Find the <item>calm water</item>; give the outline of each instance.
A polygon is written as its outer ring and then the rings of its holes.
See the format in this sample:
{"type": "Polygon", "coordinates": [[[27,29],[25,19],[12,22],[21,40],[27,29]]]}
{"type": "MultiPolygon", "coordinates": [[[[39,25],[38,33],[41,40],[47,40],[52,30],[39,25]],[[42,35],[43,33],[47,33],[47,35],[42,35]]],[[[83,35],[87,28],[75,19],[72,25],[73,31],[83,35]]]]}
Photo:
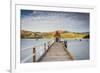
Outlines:
{"type": "Polygon", "coordinates": [[[88,60],[89,58],[89,40],[87,39],[82,39],[84,40],[79,41],[81,40],[68,40],[68,50],[74,55],[76,60],[88,60]]]}
{"type": "MultiPolygon", "coordinates": [[[[75,56],[75,60],[85,60],[89,59],[89,40],[87,39],[82,39],[81,41],[79,40],[67,40],[67,42],[68,50],[75,56]]],[[[47,42],[49,40],[45,39],[47,40],[39,39],[41,40],[30,39],[22,39],[21,41],[21,61],[26,57],[32,54],[32,48],[30,47],[41,45],[41,43],[47,42]],[[22,51],[22,50],[26,48],[30,48],[27,50],[22,51]]],[[[31,58],[26,62],[32,62],[32,58],[31,58]]]]}

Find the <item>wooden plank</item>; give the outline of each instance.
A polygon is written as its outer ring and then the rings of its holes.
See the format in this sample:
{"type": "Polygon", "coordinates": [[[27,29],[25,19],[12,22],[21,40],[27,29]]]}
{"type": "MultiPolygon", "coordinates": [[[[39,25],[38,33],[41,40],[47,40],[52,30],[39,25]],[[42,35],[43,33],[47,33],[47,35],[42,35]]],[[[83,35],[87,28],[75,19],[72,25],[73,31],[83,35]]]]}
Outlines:
{"type": "Polygon", "coordinates": [[[68,55],[64,49],[62,42],[55,42],[51,47],[44,57],[40,60],[43,61],[64,61],[71,60],[71,58],[70,60],[68,55]]]}

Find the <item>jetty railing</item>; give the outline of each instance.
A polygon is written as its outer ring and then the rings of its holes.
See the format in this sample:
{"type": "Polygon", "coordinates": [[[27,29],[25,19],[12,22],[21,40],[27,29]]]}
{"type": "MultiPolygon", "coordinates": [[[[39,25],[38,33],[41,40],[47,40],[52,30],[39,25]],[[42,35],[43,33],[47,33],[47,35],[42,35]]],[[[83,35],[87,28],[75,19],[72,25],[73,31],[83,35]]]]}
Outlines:
{"type": "Polygon", "coordinates": [[[52,40],[46,41],[47,42],[42,42],[42,43],[35,46],[28,47],[21,50],[21,54],[22,60],[21,58],[21,63],[25,63],[29,62],[30,59],[30,62],[36,62],[40,60],[43,56],[43,55],[47,54],[46,53],[54,42],[53,38],[52,40]],[[29,51],[31,52],[28,52],[29,51]],[[24,56],[23,57],[23,55],[24,55],[24,56]]]}

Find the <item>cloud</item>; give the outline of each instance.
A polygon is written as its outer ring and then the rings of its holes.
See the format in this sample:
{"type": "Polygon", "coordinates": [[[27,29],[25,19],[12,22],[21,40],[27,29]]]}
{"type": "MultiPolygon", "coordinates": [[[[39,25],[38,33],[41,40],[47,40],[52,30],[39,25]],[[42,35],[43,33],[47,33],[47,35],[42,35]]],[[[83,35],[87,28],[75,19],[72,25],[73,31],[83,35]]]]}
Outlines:
{"type": "Polygon", "coordinates": [[[77,13],[73,12],[75,13],[69,12],[52,12],[46,11],[48,12],[42,11],[32,11],[34,12],[29,15],[25,17],[22,17],[21,20],[21,29],[33,31],[35,32],[38,31],[44,32],[45,31],[53,31],[62,29],[67,31],[68,29],[68,31],[81,32],[88,32],[89,30],[89,14],[87,13],[77,13]]]}

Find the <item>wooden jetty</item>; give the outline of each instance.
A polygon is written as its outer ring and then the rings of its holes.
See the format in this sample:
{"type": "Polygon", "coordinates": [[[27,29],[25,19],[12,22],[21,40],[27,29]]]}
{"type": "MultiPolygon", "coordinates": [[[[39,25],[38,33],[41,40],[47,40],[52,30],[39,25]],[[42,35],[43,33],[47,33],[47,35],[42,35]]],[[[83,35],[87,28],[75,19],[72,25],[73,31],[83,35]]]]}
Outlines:
{"type": "MultiPolygon", "coordinates": [[[[43,62],[56,61],[67,61],[74,60],[74,56],[70,53],[72,52],[69,52],[67,47],[67,43],[66,43],[63,41],[58,42],[54,41],[50,40],[52,41],[48,41],[47,43],[43,43],[42,45],[36,47],[32,47],[29,49],[33,49],[32,55],[30,55],[23,59],[21,62],[24,63],[26,62],[27,64],[27,61],[31,58],[32,58],[32,62],[43,62]],[[36,50],[39,49],[39,51],[36,50]]],[[[28,51],[28,48],[26,48],[23,50],[21,51],[24,52],[25,50],[28,51]]]]}
{"type": "Polygon", "coordinates": [[[67,47],[66,49],[63,42],[54,42],[54,43],[49,49],[47,53],[42,57],[40,61],[43,62],[44,62],[48,61],[46,62],[51,61],[65,61],[74,60],[74,58],[71,54],[70,52],[69,54],[69,50],[68,52],[67,47]]]}

